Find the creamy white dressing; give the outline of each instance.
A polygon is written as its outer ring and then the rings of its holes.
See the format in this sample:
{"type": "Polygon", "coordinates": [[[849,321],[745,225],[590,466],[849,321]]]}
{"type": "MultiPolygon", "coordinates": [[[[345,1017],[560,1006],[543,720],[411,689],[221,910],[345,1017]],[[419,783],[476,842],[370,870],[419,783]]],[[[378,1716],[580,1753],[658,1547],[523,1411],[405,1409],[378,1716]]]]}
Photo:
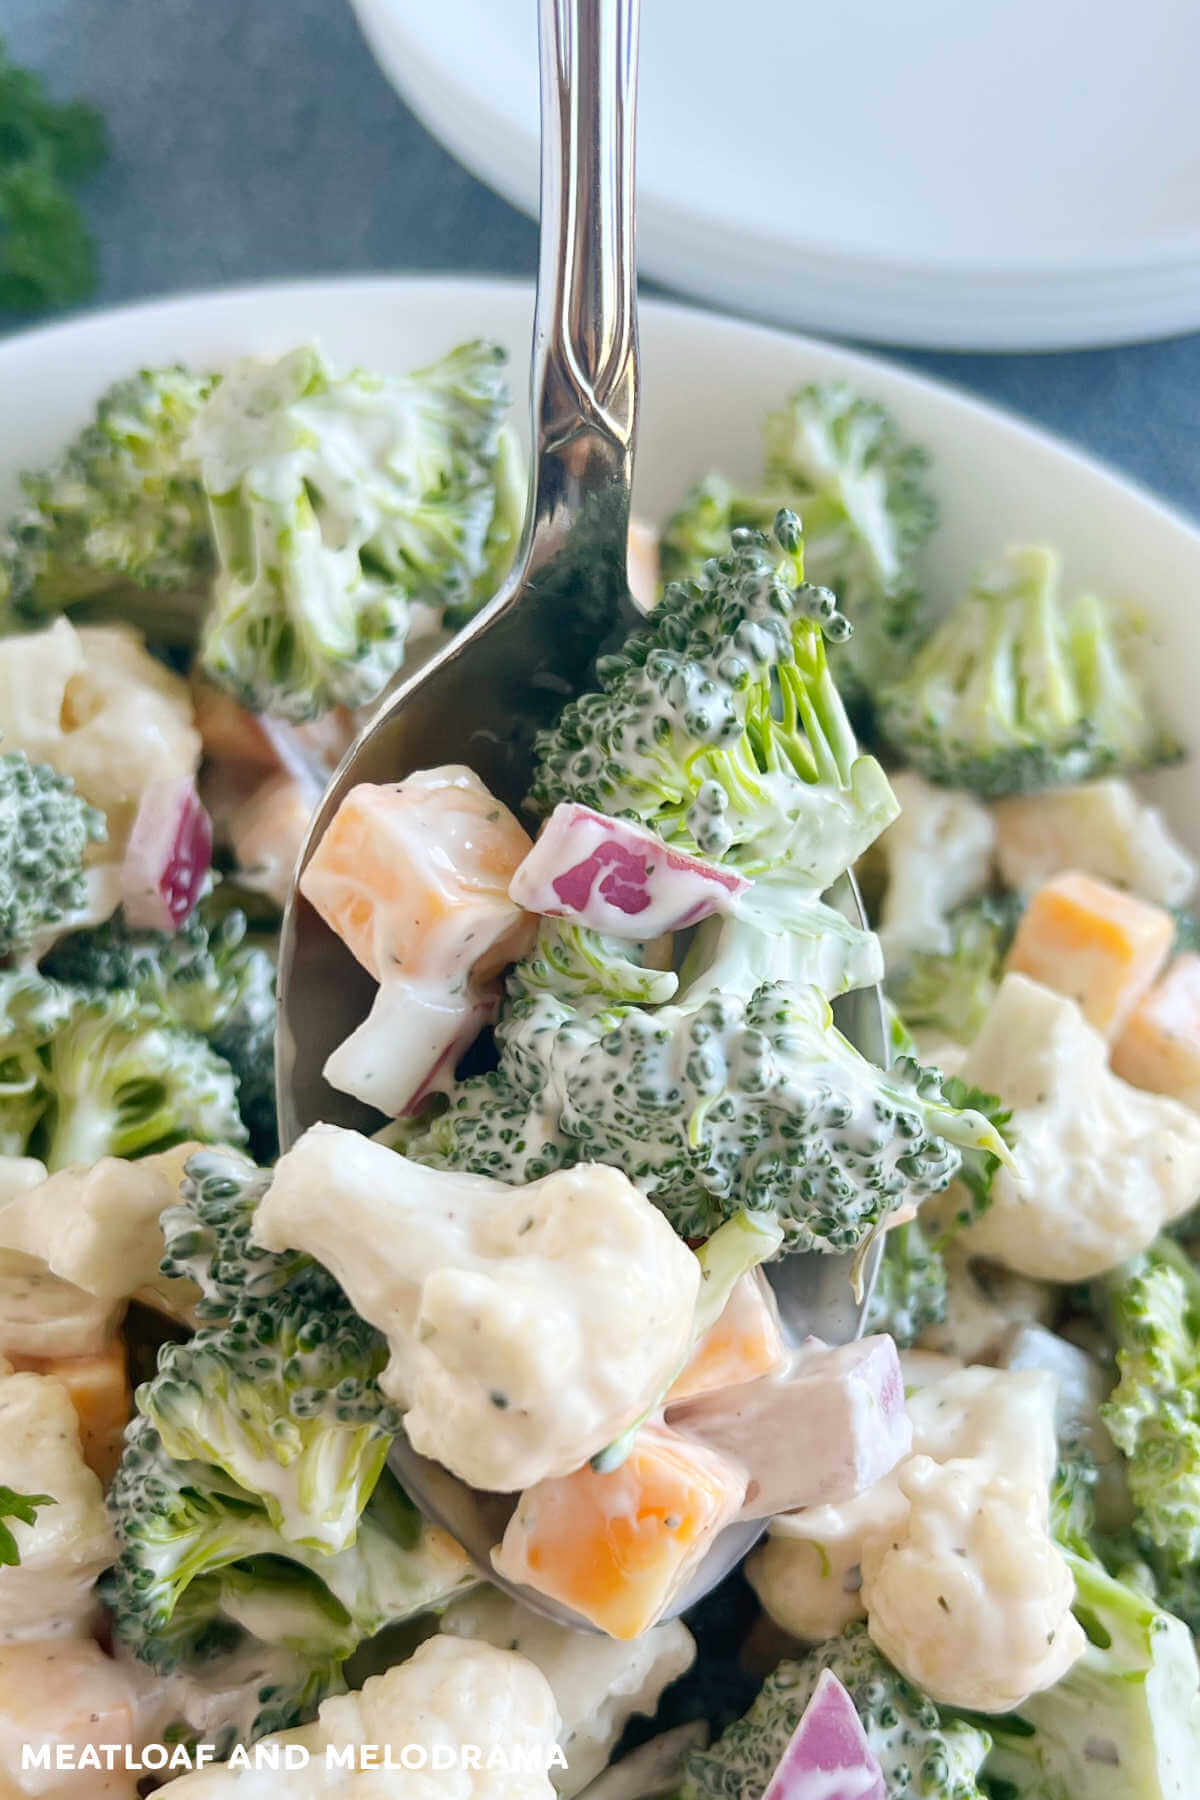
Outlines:
{"type": "Polygon", "coordinates": [[[317,1125],[282,1159],[256,1217],[255,1239],[266,1247],[306,1249],[335,1274],[358,1312],[386,1334],[392,1356],[380,1384],[407,1409],[406,1427],[414,1446],[480,1489],[511,1492],[577,1468],[631,1425],[662,1393],[688,1351],[700,1265],[658,1211],[617,1170],[585,1164],[522,1188],[419,1166],[355,1133],[317,1125]]]}

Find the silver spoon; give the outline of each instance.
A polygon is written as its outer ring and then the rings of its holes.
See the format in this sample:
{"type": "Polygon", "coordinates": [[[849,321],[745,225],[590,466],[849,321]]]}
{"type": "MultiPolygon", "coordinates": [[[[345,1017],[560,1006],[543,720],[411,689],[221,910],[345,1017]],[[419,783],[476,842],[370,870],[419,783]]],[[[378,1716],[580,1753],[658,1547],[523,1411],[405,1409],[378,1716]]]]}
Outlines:
{"type": "MultiPolygon", "coordinates": [[[[627,591],[626,557],[638,390],[634,236],[634,143],[639,0],[541,0],[541,235],[531,383],[533,478],[521,551],[503,589],[462,633],[387,699],[343,759],[314,815],[296,873],[303,869],[346,793],[360,782],[394,782],[419,768],[464,761],[510,806],[518,809],[528,788],[533,734],[582,686],[598,648],[628,632],[642,618],[627,591]]],[[[373,1131],[379,1116],[326,1084],[321,1073],[328,1055],[368,1014],[375,985],[292,884],[280,942],[276,1084],[280,1143],[285,1150],[316,1120],[373,1131]]],[[[481,1494],[415,1453],[402,1435],[394,1443],[389,1463],[424,1513],[456,1536],[484,1574],[536,1610],[567,1625],[593,1629],[570,1609],[496,1575],[488,1554],[502,1535],[514,1498],[481,1494]]],[[[795,1342],[812,1333],[837,1344],[860,1335],[866,1301],[853,1298],[846,1257],[795,1256],[770,1268],[785,1329],[795,1342]]],[[[744,1556],[766,1527],[749,1521],[727,1526],[670,1610],[671,1617],[700,1600],[744,1556]]],[[[881,996],[876,988],[839,1001],[839,1023],[867,1056],[885,1063],[887,1051],[881,996]]],[[[855,922],[864,922],[856,890],[847,877],[832,897],[855,922]]]]}

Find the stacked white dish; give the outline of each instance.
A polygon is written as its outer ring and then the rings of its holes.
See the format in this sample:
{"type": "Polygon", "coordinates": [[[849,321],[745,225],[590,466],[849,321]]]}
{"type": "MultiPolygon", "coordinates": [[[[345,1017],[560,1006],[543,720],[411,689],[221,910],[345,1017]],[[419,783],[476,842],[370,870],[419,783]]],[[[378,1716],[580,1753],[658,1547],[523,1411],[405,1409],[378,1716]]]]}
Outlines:
{"type": "MultiPolygon", "coordinates": [[[[1200,132],[1191,88],[1200,57],[1200,9],[1171,0],[1144,0],[1134,19],[1118,0],[921,0],[900,9],[884,0],[839,0],[838,6],[799,8],[788,0],[655,0],[643,8],[639,226],[643,273],[728,308],[847,336],[943,348],[1055,348],[1151,338],[1200,327],[1200,132]]],[[[420,8],[402,0],[352,0],[377,59],[414,110],[466,166],[527,212],[537,206],[536,7],[532,0],[444,0],[420,8]]]]}

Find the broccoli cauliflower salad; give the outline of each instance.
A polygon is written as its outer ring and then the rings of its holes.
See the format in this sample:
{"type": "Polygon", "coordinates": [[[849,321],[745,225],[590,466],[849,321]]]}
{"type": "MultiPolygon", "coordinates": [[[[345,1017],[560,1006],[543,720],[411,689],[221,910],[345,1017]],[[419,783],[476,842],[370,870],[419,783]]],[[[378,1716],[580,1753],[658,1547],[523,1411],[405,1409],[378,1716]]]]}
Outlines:
{"type": "Polygon", "coordinates": [[[921,582],[938,550],[928,462],[876,403],[837,384],[801,388],[765,421],[761,479],[704,478],[665,521],[632,528],[629,575],[646,619],[538,737],[528,795],[510,808],[464,762],[350,789],[303,867],[299,891],[375,983],[369,1012],[325,1064],[327,1084],[375,1111],[373,1134],[318,1121],[281,1155],[274,1112],[275,961],[280,920],[316,800],[377,701],[486,602],[517,552],[526,485],[500,350],[475,341],[406,376],[338,370],[313,346],[215,371],[147,369],[112,387],[0,536],[0,1796],[295,1795],[532,1800],[1196,1800],[1200,1762],[1200,931],[1194,861],[1138,781],[1181,754],[1145,674],[1146,619],[1122,596],[1077,592],[1052,546],[985,544],[970,589],[939,612],[921,582]],[[878,1269],[856,1342],[793,1337],[771,1278],[793,1256],[835,1258],[849,1291],[878,1269]],[[495,1541],[482,1567],[406,1493],[388,1455],[399,1436],[494,1508],[495,1541]],[[742,1569],[676,1616],[708,1550],[736,1522],[767,1527],[742,1569]],[[891,1060],[879,1067],[837,1027],[841,1000],[882,982],[891,1060]],[[829,891],[853,871],[874,929],[848,923],[829,891]]]}

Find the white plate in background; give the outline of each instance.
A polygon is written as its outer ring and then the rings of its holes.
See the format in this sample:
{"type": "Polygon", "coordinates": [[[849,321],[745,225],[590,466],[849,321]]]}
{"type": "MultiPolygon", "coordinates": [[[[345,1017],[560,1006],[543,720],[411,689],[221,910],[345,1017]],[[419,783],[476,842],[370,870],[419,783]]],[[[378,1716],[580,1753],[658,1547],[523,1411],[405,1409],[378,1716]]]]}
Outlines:
{"type": "MultiPolygon", "coordinates": [[[[640,264],[647,275],[726,307],[840,335],[940,348],[1049,348],[1142,339],[1200,327],[1200,114],[1193,95],[1200,62],[1200,3],[1183,0],[1041,0],[842,0],[823,5],[767,0],[645,0],[642,11],[639,201],[640,264]]],[[[529,213],[537,208],[536,0],[351,0],[381,66],[420,117],[465,165],[529,213]]]]}
{"type": "MultiPolygon", "coordinates": [[[[932,595],[944,604],[959,593],[973,568],[1011,542],[1049,540],[1063,552],[1068,583],[1142,600],[1154,626],[1153,673],[1170,722],[1183,742],[1193,742],[1200,663],[1200,531],[1125,479],[1014,417],[874,357],[669,303],[648,301],[640,309],[643,382],[635,503],[644,518],[663,520],[692,481],[716,466],[736,479],[753,480],[760,467],[762,418],[791,388],[805,381],[842,378],[889,406],[906,435],[929,448],[941,522],[927,549],[925,575],[932,595]]],[[[216,291],[98,314],[0,341],[0,522],[17,498],[19,470],[48,460],[86,420],[102,388],[141,366],[180,361],[198,370],[221,366],[243,353],[274,352],[317,339],[335,362],[401,371],[420,365],[464,339],[487,334],[510,350],[516,418],[523,423],[533,296],[527,284],[473,279],[369,277],[216,291]]],[[[1180,834],[1200,853],[1200,761],[1153,776],[1180,834]]]]}

